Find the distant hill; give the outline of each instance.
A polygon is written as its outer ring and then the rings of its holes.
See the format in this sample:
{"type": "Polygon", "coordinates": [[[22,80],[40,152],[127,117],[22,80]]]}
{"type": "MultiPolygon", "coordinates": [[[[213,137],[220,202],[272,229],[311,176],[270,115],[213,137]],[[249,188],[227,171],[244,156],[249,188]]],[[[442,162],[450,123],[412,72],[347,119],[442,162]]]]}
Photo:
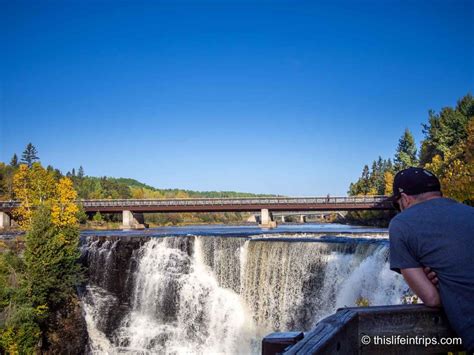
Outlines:
{"type": "MultiPolygon", "coordinates": [[[[278,195],[264,194],[257,194],[244,192],[228,191],[197,191],[182,189],[160,189],[131,178],[100,177],[88,176],[84,174],[84,170],[81,166],[77,171],[73,169],[64,174],[59,170],[48,164],[47,169],[57,179],[65,175],[71,179],[80,199],[125,199],[134,198],[138,199],[143,198],[235,198],[248,197],[270,197],[278,195]]],[[[0,199],[7,200],[15,197],[12,195],[13,177],[18,168],[18,164],[7,164],[0,161],[0,199]]]]}
{"type": "Polygon", "coordinates": [[[197,191],[182,189],[159,189],[141,182],[134,179],[128,178],[107,178],[121,185],[125,185],[132,189],[132,191],[136,191],[136,189],[139,189],[151,191],[158,193],[164,196],[171,197],[173,196],[178,197],[201,198],[228,198],[251,197],[274,197],[278,195],[266,194],[257,194],[244,192],[226,191],[197,191]]]}

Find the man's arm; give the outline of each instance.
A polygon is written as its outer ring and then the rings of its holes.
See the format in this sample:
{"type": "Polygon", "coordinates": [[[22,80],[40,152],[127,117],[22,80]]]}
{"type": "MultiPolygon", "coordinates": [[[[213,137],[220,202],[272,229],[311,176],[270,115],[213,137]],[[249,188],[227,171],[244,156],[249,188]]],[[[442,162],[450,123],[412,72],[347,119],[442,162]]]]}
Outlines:
{"type": "Polygon", "coordinates": [[[432,307],[441,307],[440,296],[438,290],[432,283],[425,273],[422,267],[417,268],[409,268],[401,269],[401,272],[404,278],[411,289],[422,300],[425,305],[432,307]]]}

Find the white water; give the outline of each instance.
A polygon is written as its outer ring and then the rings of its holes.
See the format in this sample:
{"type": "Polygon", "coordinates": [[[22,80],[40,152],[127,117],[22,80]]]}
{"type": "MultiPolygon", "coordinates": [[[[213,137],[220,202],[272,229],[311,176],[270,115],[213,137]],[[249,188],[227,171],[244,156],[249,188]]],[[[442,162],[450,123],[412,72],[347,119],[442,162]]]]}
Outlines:
{"type": "MultiPolygon", "coordinates": [[[[90,285],[84,298],[91,350],[98,353],[229,354],[259,353],[261,337],[272,331],[309,330],[318,320],[332,313],[339,307],[356,305],[357,300],[363,298],[373,305],[400,303],[408,288],[400,277],[388,269],[387,245],[363,243],[354,246],[342,243],[250,241],[239,238],[195,237],[191,253],[181,246],[176,237],[152,238],[138,250],[138,266],[133,273],[130,310],[124,312],[117,327],[111,331],[101,324],[101,319],[113,311],[106,304],[114,304],[113,296],[99,285],[90,285]]],[[[108,255],[109,259],[101,261],[106,265],[111,259],[111,243],[99,247],[92,244],[88,248],[98,248],[99,252],[91,253],[90,261],[98,256],[108,255]]]]}

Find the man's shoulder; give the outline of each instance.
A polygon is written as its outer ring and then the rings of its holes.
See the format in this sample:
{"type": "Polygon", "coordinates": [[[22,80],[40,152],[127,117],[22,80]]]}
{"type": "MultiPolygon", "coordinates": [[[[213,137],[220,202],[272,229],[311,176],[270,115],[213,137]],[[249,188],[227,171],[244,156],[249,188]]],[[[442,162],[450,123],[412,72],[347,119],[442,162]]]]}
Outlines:
{"type": "Polygon", "coordinates": [[[404,214],[405,213],[401,213],[392,218],[392,219],[389,224],[388,228],[389,234],[390,239],[395,238],[400,238],[409,233],[410,227],[410,221],[409,217],[408,220],[404,214]]]}
{"type": "Polygon", "coordinates": [[[474,208],[450,198],[442,197],[439,197],[426,200],[414,205],[413,208],[410,208],[405,211],[413,211],[425,209],[438,208],[452,208],[452,207],[465,209],[474,211],[474,208]]]}
{"type": "Polygon", "coordinates": [[[425,201],[415,205],[407,209],[393,217],[389,224],[389,232],[407,233],[411,230],[416,230],[421,221],[425,224],[425,227],[429,229],[428,224],[434,228],[435,225],[447,220],[459,223],[459,219],[466,220],[470,220],[469,225],[473,225],[474,208],[451,199],[443,197],[425,201]]]}
{"type": "Polygon", "coordinates": [[[406,210],[398,214],[392,218],[389,224],[389,230],[394,228],[407,227],[411,218],[412,218],[409,213],[408,215],[408,210],[406,210]]]}
{"type": "Polygon", "coordinates": [[[430,219],[439,217],[440,216],[468,216],[474,214],[474,208],[449,198],[440,197],[421,202],[407,209],[398,215],[401,220],[406,220],[408,221],[422,217],[430,219]]]}

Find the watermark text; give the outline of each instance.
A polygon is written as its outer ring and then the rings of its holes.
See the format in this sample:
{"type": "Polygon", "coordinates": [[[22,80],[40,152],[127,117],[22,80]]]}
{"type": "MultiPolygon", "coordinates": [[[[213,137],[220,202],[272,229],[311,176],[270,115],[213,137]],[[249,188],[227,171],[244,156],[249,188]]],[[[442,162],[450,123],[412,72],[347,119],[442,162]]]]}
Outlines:
{"type": "Polygon", "coordinates": [[[418,336],[398,335],[382,336],[376,335],[372,336],[366,335],[361,335],[360,341],[362,345],[385,345],[383,346],[392,345],[396,346],[399,345],[415,345],[427,347],[431,346],[440,345],[462,345],[462,339],[458,337],[439,337],[441,338],[433,337],[418,336]]]}

